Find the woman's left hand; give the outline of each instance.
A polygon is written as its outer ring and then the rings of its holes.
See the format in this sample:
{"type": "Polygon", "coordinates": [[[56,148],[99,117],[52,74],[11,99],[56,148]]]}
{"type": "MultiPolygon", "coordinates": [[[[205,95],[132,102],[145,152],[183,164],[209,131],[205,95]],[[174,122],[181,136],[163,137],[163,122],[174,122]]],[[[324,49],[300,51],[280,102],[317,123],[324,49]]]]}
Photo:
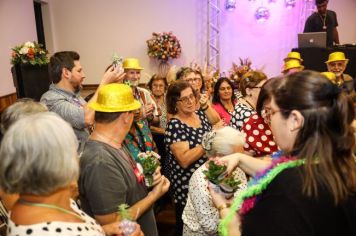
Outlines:
{"type": "Polygon", "coordinates": [[[206,107],[208,105],[209,97],[207,94],[200,94],[200,98],[199,102],[201,107],[202,108],[206,107]]]}

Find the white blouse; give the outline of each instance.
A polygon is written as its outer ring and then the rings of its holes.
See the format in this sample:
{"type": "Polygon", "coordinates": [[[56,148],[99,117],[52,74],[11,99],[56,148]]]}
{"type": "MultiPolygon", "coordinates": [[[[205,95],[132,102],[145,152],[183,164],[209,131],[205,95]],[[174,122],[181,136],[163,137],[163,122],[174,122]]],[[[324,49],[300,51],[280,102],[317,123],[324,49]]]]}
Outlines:
{"type": "MultiPolygon", "coordinates": [[[[204,163],[202,166],[195,171],[191,178],[189,182],[189,189],[187,202],[183,212],[182,218],[184,223],[183,235],[187,236],[210,235],[218,235],[217,231],[219,220],[219,212],[215,207],[212,201],[211,196],[208,189],[208,181],[202,171],[207,169],[204,163]]],[[[241,169],[237,168],[234,172],[236,179],[241,180],[240,188],[233,195],[236,196],[247,187],[247,179],[245,173],[241,169]]]]}

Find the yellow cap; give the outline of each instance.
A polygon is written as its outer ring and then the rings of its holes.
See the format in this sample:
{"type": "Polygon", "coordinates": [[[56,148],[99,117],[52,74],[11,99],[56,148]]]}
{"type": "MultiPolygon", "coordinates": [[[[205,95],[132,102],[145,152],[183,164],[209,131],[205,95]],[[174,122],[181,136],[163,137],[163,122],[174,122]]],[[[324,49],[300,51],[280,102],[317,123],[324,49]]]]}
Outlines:
{"type": "Polygon", "coordinates": [[[89,103],[89,107],[96,111],[105,112],[123,112],[135,110],[140,108],[141,106],[140,102],[134,99],[132,89],[128,85],[122,84],[113,83],[113,84],[104,85],[103,87],[99,89],[97,101],[89,103]]]}
{"type": "Polygon", "coordinates": [[[123,68],[126,69],[131,69],[142,70],[144,69],[140,66],[139,61],[137,58],[126,58],[123,62],[123,68]]]}
{"type": "Polygon", "coordinates": [[[295,59],[291,60],[290,60],[286,62],[285,63],[283,67],[282,73],[283,72],[284,72],[290,69],[295,68],[301,68],[302,71],[304,68],[304,66],[300,64],[300,61],[298,60],[293,60],[295,59]]]}
{"type": "Polygon", "coordinates": [[[298,52],[292,52],[288,53],[288,54],[286,58],[284,58],[285,63],[288,59],[289,60],[293,59],[298,60],[302,62],[303,60],[301,57],[300,53],[298,52]]]}
{"type": "Polygon", "coordinates": [[[328,78],[331,82],[336,83],[336,75],[332,72],[321,72],[321,74],[322,74],[328,78]]]}
{"type": "Polygon", "coordinates": [[[328,62],[327,60],[325,63],[328,63],[336,61],[347,61],[349,60],[345,58],[345,54],[342,52],[336,52],[329,54],[328,62]]]}

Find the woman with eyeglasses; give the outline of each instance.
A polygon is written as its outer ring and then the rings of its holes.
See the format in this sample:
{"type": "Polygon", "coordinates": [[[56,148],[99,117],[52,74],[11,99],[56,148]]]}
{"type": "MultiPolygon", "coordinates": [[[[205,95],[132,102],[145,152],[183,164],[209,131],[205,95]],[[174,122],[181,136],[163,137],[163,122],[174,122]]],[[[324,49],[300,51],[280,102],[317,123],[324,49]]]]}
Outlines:
{"type": "Polygon", "coordinates": [[[278,150],[277,146],[273,140],[273,136],[268,124],[265,121],[261,115],[261,111],[256,110],[257,107],[262,110],[263,105],[268,98],[268,90],[267,86],[265,91],[264,86],[267,80],[267,76],[263,73],[259,71],[250,71],[243,76],[240,82],[240,91],[243,96],[235,107],[230,123],[233,128],[243,131],[246,135],[246,142],[244,146],[244,150],[254,157],[262,157],[269,155],[278,150]]]}
{"type": "Polygon", "coordinates": [[[275,139],[284,154],[271,163],[250,157],[244,154],[237,153],[221,158],[228,163],[229,173],[237,166],[255,178],[249,182],[249,187],[234,200],[231,208],[222,196],[211,190],[212,197],[215,205],[220,209],[220,215],[223,219],[220,226],[220,234],[225,235],[277,235],[289,235],[293,236],[302,235],[328,236],[337,235],[343,236],[356,235],[356,161],[352,150],[356,143],[351,124],[356,114],[351,101],[339,88],[320,73],[309,71],[295,73],[283,78],[276,78],[271,100],[268,104],[269,109],[268,116],[275,139]]]}
{"type": "Polygon", "coordinates": [[[203,76],[200,70],[199,69],[195,69],[188,67],[182,67],[177,73],[177,80],[183,80],[189,83],[192,87],[197,96],[197,100],[196,107],[197,109],[201,109],[204,112],[208,119],[211,124],[216,125],[214,124],[219,124],[221,121],[219,115],[212,106],[210,100],[210,94],[206,93],[204,81],[203,76]]]}
{"type": "Polygon", "coordinates": [[[252,71],[245,73],[240,81],[239,88],[242,95],[234,109],[234,111],[232,115],[231,120],[229,125],[237,130],[241,130],[243,124],[256,110],[256,106],[258,97],[260,90],[263,85],[267,80],[267,76],[263,72],[259,71],[252,71]]]}
{"type": "Polygon", "coordinates": [[[234,94],[233,89],[234,91],[234,86],[232,82],[227,78],[226,77],[223,77],[219,78],[214,87],[214,91],[212,101],[212,105],[223,121],[224,125],[228,125],[230,123],[231,117],[234,111],[234,107],[237,103],[236,95],[234,94]]]}
{"type": "Polygon", "coordinates": [[[173,197],[175,203],[176,217],[176,230],[175,235],[182,235],[183,224],[182,217],[183,210],[185,206],[187,198],[189,182],[191,175],[206,161],[205,152],[202,146],[202,137],[205,133],[210,131],[212,127],[202,109],[197,110],[196,108],[198,101],[194,90],[188,82],[178,80],[170,85],[168,88],[166,99],[168,112],[173,115],[172,119],[168,122],[165,134],[165,141],[168,156],[164,167],[164,172],[172,184],[170,191],[173,197]]]}
{"type": "Polygon", "coordinates": [[[257,101],[256,106],[256,111],[249,118],[245,120],[241,129],[246,135],[246,142],[244,148],[245,152],[248,152],[251,156],[258,157],[265,157],[273,154],[279,150],[276,144],[271,130],[269,124],[269,117],[270,111],[267,104],[271,101],[272,91],[274,87],[274,80],[267,80],[263,85],[260,91],[257,101]]]}

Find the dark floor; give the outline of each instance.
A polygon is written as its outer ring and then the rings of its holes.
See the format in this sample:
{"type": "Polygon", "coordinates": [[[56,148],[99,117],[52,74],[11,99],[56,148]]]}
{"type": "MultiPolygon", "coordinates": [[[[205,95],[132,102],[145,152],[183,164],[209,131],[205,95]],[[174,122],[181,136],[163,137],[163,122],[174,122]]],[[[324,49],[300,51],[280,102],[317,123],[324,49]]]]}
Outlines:
{"type": "Polygon", "coordinates": [[[171,200],[168,195],[165,195],[158,203],[158,207],[156,207],[156,219],[158,231],[160,236],[173,236],[174,234],[175,218],[175,212],[173,204],[171,200]]]}

